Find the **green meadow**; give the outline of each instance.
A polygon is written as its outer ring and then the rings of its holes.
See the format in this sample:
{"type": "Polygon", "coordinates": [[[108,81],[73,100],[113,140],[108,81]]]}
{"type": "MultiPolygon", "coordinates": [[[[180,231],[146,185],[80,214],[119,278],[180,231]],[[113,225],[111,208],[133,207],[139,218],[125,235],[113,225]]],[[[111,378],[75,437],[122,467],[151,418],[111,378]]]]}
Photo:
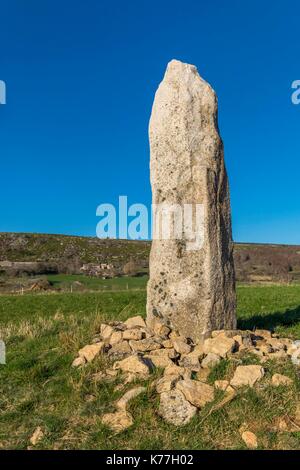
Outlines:
{"type": "MultiPolygon", "coordinates": [[[[292,417],[299,399],[300,384],[297,370],[287,361],[273,363],[269,361],[264,365],[266,373],[259,387],[241,391],[233,401],[217,411],[213,411],[214,403],[206,405],[186,427],[176,428],[167,424],[157,415],[158,397],[151,386],[153,375],[147,383],[147,391],[131,402],[130,410],[134,417],[134,425],[126,431],[117,435],[101,424],[101,415],[114,409],[113,404],[132,384],[116,391],[115,386],[121,382],[120,377],[113,383],[96,382],[92,375],[108,366],[107,359],[100,357],[80,370],[71,368],[71,364],[79,348],[90,342],[102,322],[114,319],[123,320],[137,314],[145,315],[146,290],[146,278],[123,278],[115,280],[88,279],[90,291],[78,292],[58,292],[0,296],[0,336],[6,343],[6,365],[0,365],[0,449],[26,449],[30,444],[29,439],[39,425],[45,434],[34,448],[41,449],[244,449],[245,445],[240,437],[239,428],[246,423],[249,429],[257,434],[260,449],[300,449],[300,432],[287,432],[276,428],[276,424],[281,417],[292,417]],[[294,379],[293,387],[275,389],[268,384],[273,372],[280,372],[294,379]]],[[[241,286],[237,287],[238,301],[238,326],[243,329],[270,328],[284,336],[300,340],[300,285],[241,286]]],[[[209,381],[232,377],[232,363],[223,359],[211,372],[209,381]]],[[[74,276],[52,279],[58,285],[75,282],[74,276]]],[[[242,363],[257,363],[257,357],[245,356],[242,363]]],[[[216,402],[222,398],[220,391],[216,396],[216,402]]],[[[153,374],[158,377],[162,372],[158,370],[153,374]]]]}

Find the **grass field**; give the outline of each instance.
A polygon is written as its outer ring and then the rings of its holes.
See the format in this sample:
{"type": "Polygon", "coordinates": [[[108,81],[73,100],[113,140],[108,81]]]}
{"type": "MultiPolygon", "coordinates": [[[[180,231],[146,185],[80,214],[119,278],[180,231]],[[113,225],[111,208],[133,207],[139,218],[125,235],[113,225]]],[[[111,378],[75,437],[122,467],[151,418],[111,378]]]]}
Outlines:
{"type": "MultiPolygon", "coordinates": [[[[0,296],[0,336],[5,340],[7,351],[7,365],[0,365],[0,447],[4,449],[26,449],[29,445],[29,439],[38,425],[42,427],[45,435],[35,448],[44,449],[245,449],[239,433],[239,427],[245,423],[258,436],[260,449],[300,449],[300,432],[280,432],[273,429],[278,417],[291,416],[299,399],[300,386],[297,372],[289,362],[265,364],[266,374],[259,388],[246,391],[221,410],[210,413],[211,405],[207,405],[186,427],[178,428],[168,425],[157,416],[158,398],[148,383],[147,392],[133,400],[130,409],[134,417],[134,425],[126,431],[116,436],[101,424],[101,415],[114,409],[112,403],[133,385],[129,386],[122,391],[114,391],[116,383],[101,383],[93,381],[92,375],[106,366],[104,358],[97,359],[82,370],[71,369],[70,365],[80,347],[88,343],[98,330],[100,323],[108,319],[123,319],[136,314],[145,314],[146,290],[129,290],[136,285],[128,278],[129,288],[121,291],[97,292],[12,295],[0,296]],[[267,384],[273,371],[283,372],[295,379],[295,387],[274,389],[267,384]]],[[[262,287],[238,286],[238,319],[240,328],[273,328],[282,335],[300,339],[300,285],[262,287]]],[[[232,365],[224,359],[212,372],[209,379],[211,383],[217,378],[229,377],[232,372],[232,365]]],[[[256,357],[245,357],[245,363],[257,362],[256,357]]]]}

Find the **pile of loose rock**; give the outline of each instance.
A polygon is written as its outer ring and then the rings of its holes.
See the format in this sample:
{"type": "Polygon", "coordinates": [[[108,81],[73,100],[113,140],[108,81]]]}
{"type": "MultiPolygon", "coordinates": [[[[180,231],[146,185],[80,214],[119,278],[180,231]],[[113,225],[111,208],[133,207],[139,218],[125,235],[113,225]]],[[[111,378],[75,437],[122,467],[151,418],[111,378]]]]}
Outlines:
{"type": "MultiPolygon", "coordinates": [[[[73,361],[73,367],[82,367],[100,354],[106,354],[112,361],[113,367],[94,375],[97,380],[112,381],[121,373],[123,385],[139,380],[146,380],[155,368],[163,369],[162,377],[154,381],[153,385],[160,396],[160,405],[157,413],[168,422],[177,426],[187,424],[200,408],[214,400],[216,388],[224,392],[224,397],[215,405],[214,410],[222,407],[236,396],[238,388],[245,386],[253,387],[265,374],[262,364],[270,359],[279,359],[290,357],[294,364],[300,365],[300,341],[293,341],[288,338],[281,338],[267,330],[244,331],[238,330],[216,330],[201,344],[195,344],[190,340],[181,336],[157,320],[150,331],[142,317],[137,316],[122,322],[116,321],[101,325],[100,332],[93,340],[91,344],[80,349],[78,357],[73,361]],[[206,383],[212,367],[225,358],[233,358],[237,365],[230,381],[224,380],[216,380],[213,386],[206,383]],[[261,364],[253,365],[239,365],[239,356],[242,352],[256,354],[261,364]]],[[[129,391],[115,404],[116,412],[103,415],[102,422],[117,432],[122,431],[133,424],[133,418],[127,409],[128,401],[145,391],[144,387],[138,386],[129,391]]],[[[275,386],[292,384],[292,379],[280,374],[274,374],[271,383],[275,386]]]]}

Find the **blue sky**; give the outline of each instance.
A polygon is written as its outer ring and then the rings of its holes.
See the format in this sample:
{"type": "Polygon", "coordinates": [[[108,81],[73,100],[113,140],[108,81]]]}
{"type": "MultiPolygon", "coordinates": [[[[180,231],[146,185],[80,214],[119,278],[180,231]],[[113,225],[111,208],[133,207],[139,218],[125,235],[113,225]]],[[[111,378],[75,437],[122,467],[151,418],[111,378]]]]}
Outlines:
{"type": "Polygon", "coordinates": [[[215,89],[219,98],[219,123],[225,146],[225,154],[231,189],[234,239],[238,241],[300,244],[300,212],[299,201],[300,143],[299,139],[300,107],[291,103],[292,82],[300,78],[300,52],[299,29],[300,5],[298,1],[218,0],[206,1],[150,0],[109,0],[64,1],[52,0],[12,0],[1,3],[0,41],[1,45],[0,78],[7,84],[7,105],[0,105],[1,181],[0,231],[12,231],[95,235],[97,221],[95,208],[102,203],[116,203],[119,195],[128,195],[129,204],[137,202],[150,205],[148,124],[154,93],[163,75],[167,62],[173,58],[195,64],[201,74],[215,89]]]}

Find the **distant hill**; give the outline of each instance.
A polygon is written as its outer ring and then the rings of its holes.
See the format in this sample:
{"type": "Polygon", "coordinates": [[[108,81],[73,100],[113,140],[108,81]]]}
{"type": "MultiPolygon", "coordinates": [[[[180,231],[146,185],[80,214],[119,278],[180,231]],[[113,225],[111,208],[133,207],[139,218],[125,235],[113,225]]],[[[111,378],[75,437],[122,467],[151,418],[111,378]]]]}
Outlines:
{"type": "MultiPolygon", "coordinates": [[[[147,241],[116,240],[87,237],[48,234],[0,233],[0,272],[7,272],[13,261],[18,268],[19,273],[23,271],[30,274],[47,272],[78,273],[83,265],[94,265],[109,264],[113,265],[117,273],[121,272],[126,263],[134,261],[138,270],[147,271],[150,248],[151,243],[147,241]]],[[[278,280],[283,281],[300,280],[300,246],[236,243],[234,250],[234,255],[237,279],[241,281],[266,281],[278,280]]]]}
{"type": "Polygon", "coordinates": [[[23,272],[30,274],[37,274],[58,272],[61,273],[79,273],[83,265],[114,265],[113,273],[121,274],[126,263],[135,261],[137,270],[147,271],[150,246],[150,242],[123,240],[99,239],[98,238],[49,234],[5,233],[0,233],[0,270],[8,272],[11,274],[19,274],[23,272]],[[14,262],[12,269],[8,262],[14,262]]]}

